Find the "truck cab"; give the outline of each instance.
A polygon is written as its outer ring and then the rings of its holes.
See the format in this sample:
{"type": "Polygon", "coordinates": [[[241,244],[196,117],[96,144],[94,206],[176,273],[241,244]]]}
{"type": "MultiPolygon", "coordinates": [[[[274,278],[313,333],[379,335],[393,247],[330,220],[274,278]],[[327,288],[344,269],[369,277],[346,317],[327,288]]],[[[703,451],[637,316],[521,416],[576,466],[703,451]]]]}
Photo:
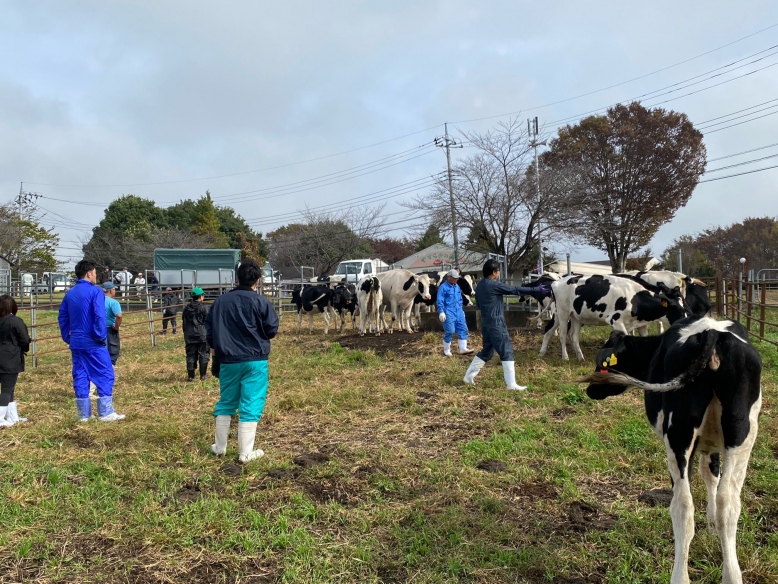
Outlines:
{"type": "Polygon", "coordinates": [[[329,278],[331,282],[344,281],[350,283],[355,283],[365,276],[375,276],[378,272],[380,268],[384,268],[387,266],[379,259],[354,259],[341,262],[336,269],[335,274],[329,278]]]}

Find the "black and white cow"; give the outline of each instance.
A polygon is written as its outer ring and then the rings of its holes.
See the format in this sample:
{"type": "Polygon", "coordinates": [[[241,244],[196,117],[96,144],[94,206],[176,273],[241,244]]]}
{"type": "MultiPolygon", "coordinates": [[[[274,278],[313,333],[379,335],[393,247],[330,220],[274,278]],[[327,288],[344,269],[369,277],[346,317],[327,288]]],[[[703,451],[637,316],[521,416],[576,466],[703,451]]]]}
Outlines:
{"type": "Polygon", "coordinates": [[[370,333],[375,332],[377,336],[380,335],[381,331],[379,322],[380,318],[380,311],[383,299],[380,280],[374,276],[365,276],[358,282],[356,291],[357,295],[360,318],[360,336],[364,336],[368,322],[370,333]]]}
{"type": "Polygon", "coordinates": [[[578,381],[590,383],[586,392],[591,398],[600,400],[624,392],[628,386],[644,390],[646,412],[649,422],[666,447],[667,460],[673,486],[673,497],[670,507],[675,543],[675,560],[671,583],[689,583],[687,568],[690,542],[694,534],[694,508],[690,487],[693,458],[696,452],[700,453],[699,470],[707,489],[707,519],[709,531],[719,534],[723,554],[722,580],[724,584],[742,584],[742,577],[736,553],[737,524],[741,510],[741,495],[751,451],[756,438],[761,401],[761,359],[757,350],[749,343],[747,329],[738,323],[705,317],[682,319],[671,326],[663,335],[641,338],[614,331],[597,356],[596,371],[578,381]]]}
{"type": "MultiPolygon", "coordinates": [[[[651,286],[665,286],[671,289],[678,287],[681,295],[685,300],[686,307],[696,316],[703,317],[710,311],[711,305],[706,285],[702,281],[682,273],[662,270],[652,271],[631,271],[618,275],[646,283],[651,286]]],[[[659,333],[663,332],[663,327],[670,324],[664,319],[659,321],[659,333]]]]}
{"type": "Polygon", "coordinates": [[[356,289],[354,285],[341,282],[336,285],[333,289],[332,307],[336,320],[335,324],[337,325],[337,318],[340,317],[340,332],[343,333],[347,314],[350,314],[352,323],[352,329],[356,330],[356,317],[355,313],[358,307],[356,289]]]}
{"type": "Polygon", "coordinates": [[[405,269],[397,269],[379,273],[376,277],[380,280],[383,298],[381,313],[381,324],[392,334],[395,321],[399,320],[400,329],[404,328],[409,333],[413,333],[411,326],[410,316],[413,309],[415,295],[421,295],[424,300],[430,300],[430,280],[428,276],[423,274],[417,275],[405,269]],[[384,318],[383,310],[387,307],[391,309],[391,326],[387,327],[384,318]]]}
{"type": "Polygon", "coordinates": [[[318,312],[322,314],[324,321],[324,333],[328,335],[329,323],[329,312],[332,308],[333,291],[328,285],[315,285],[311,286],[304,286],[302,290],[298,289],[293,290],[292,297],[292,301],[296,307],[298,315],[298,327],[297,332],[300,333],[303,315],[307,314],[309,317],[310,333],[312,334],[313,330],[313,317],[314,313],[318,312]]]}
{"type": "Polygon", "coordinates": [[[437,298],[438,284],[434,282],[430,282],[429,289],[430,298],[426,300],[418,293],[414,299],[414,302],[412,314],[412,320],[411,324],[413,328],[418,329],[420,322],[420,316],[421,312],[434,312],[436,309],[436,302],[437,298]]]}
{"type": "MultiPolygon", "coordinates": [[[[647,324],[667,317],[672,322],[687,315],[677,300],[670,298],[658,288],[639,283],[631,279],[612,275],[600,275],[580,276],[565,276],[551,285],[556,308],[554,323],[545,333],[540,354],[545,355],[550,339],[558,327],[563,360],[568,360],[566,344],[569,326],[572,345],[578,359],[583,363],[584,359],[579,342],[579,334],[582,326],[610,326],[627,334],[639,328],[643,336],[647,335],[647,324]]],[[[673,293],[677,299],[681,292],[674,288],[673,293]]]]}

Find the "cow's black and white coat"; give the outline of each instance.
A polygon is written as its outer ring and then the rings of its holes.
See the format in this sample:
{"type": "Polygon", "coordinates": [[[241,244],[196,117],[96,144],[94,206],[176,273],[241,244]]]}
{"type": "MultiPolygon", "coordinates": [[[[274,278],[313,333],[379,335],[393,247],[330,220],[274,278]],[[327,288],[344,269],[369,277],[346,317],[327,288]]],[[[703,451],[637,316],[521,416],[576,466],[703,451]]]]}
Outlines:
{"type": "Polygon", "coordinates": [[[383,300],[383,297],[380,280],[374,276],[365,276],[358,282],[356,291],[358,302],[360,318],[360,336],[364,336],[369,322],[369,332],[374,333],[378,336],[381,332],[380,323],[380,311],[383,300]]]}
{"type": "Polygon", "coordinates": [[[641,335],[648,335],[647,324],[667,317],[672,321],[685,316],[684,310],[678,303],[660,294],[658,289],[650,290],[645,285],[628,278],[611,275],[565,276],[551,285],[556,311],[553,324],[546,330],[540,352],[541,357],[546,353],[550,339],[558,327],[563,360],[568,360],[566,343],[569,326],[572,345],[578,359],[583,363],[584,359],[579,342],[580,326],[610,326],[627,334],[639,328],[641,335]]]}
{"type": "Polygon", "coordinates": [[[731,321],[718,321],[706,317],[683,319],[675,323],[663,335],[641,338],[614,331],[597,356],[596,371],[582,380],[590,383],[586,392],[592,399],[601,399],[622,393],[629,386],[644,389],[647,419],[665,445],[668,465],[673,485],[673,496],[670,509],[675,540],[675,560],[671,582],[675,584],[689,583],[687,570],[689,546],[694,533],[694,511],[690,482],[694,453],[700,453],[699,470],[707,489],[708,500],[707,517],[709,530],[720,536],[723,558],[722,575],[724,584],[742,584],[742,578],[736,554],[736,531],[741,509],[741,494],[751,451],[757,435],[761,398],[761,359],[759,353],[748,341],[748,332],[741,324],[731,321]]]}
{"type": "Polygon", "coordinates": [[[322,314],[324,322],[324,333],[327,334],[329,327],[329,313],[332,309],[333,291],[328,285],[315,285],[311,286],[305,286],[301,289],[294,289],[292,295],[292,301],[296,308],[298,315],[298,335],[301,329],[303,315],[309,315],[309,331],[312,335],[313,329],[313,315],[318,312],[322,314]]]}
{"type": "Polygon", "coordinates": [[[337,326],[337,318],[340,317],[340,332],[343,333],[347,314],[351,315],[352,329],[356,330],[356,314],[358,306],[356,288],[353,284],[339,283],[333,287],[332,308],[336,319],[335,323],[337,326]]]}

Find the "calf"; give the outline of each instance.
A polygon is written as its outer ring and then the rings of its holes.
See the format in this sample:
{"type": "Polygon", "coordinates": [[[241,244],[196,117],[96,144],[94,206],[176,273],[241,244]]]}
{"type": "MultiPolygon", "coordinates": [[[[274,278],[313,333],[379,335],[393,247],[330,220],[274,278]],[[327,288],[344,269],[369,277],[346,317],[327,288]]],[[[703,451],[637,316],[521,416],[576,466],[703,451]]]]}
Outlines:
{"type": "Polygon", "coordinates": [[[579,342],[580,327],[584,325],[609,326],[628,334],[638,328],[644,337],[647,333],[647,324],[666,317],[672,322],[685,316],[685,311],[677,300],[680,293],[676,288],[672,292],[675,298],[662,294],[660,288],[639,283],[627,278],[611,275],[593,275],[589,276],[566,276],[551,285],[556,307],[556,314],[552,326],[545,332],[540,354],[545,355],[550,339],[558,327],[563,361],[568,359],[566,343],[569,324],[572,345],[578,359],[583,363],[584,359],[579,342]]]}
{"type": "Polygon", "coordinates": [[[313,317],[314,313],[318,312],[322,314],[324,321],[324,333],[328,335],[329,321],[329,316],[328,311],[332,309],[333,290],[329,286],[321,285],[315,286],[304,286],[301,290],[295,289],[292,294],[292,301],[296,307],[298,315],[298,327],[297,332],[300,333],[303,315],[308,314],[311,335],[313,331],[313,317]]]}
{"type": "Polygon", "coordinates": [[[381,332],[379,325],[379,316],[383,298],[382,293],[380,280],[376,277],[372,276],[365,276],[358,282],[356,291],[357,295],[360,317],[360,336],[364,336],[366,329],[366,323],[370,323],[369,327],[370,333],[375,332],[377,337],[381,332]]]}
{"type": "Polygon", "coordinates": [[[340,317],[340,332],[343,333],[345,322],[345,314],[351,313],[352,329],[356,330],[356,319],[355,312],[357,308],[357,297],[355,285],[351,284],[340,283],[333,288],[332,307],[337,324],[338,314],[340,317]]]}
{"type": "Polygon", "coordinates": [[[411,326],[410,317],[413,307],[414,300],[417,295],[421,295],[423,300],[430,300],[430,278],[425,274],[416,275],[406,269],[398,269],[379,273],[376,277],[380,280],[383,297],[381,323],[392,334],[395,320],[400,320],[400,328],[404,328],[409,333],[413,333],[411,326]],[[383,312],[384,307],[389,307],[391,311],[391,326],[386,327],[383,312]]]}
{"type": "Polygon", "coordinates": [[[748,331],[736,322],[693,317],[675,322],[664,335],[643,338],[630,336],[615,330],[597,356],[596,371],[578,381],[590,383],[586,392],[591,398],[600,400],[623,392],[630,386],[644,390],[646,414],[653,429],[665,445],[673,492],[670,510],[675,542],[675,558],[671,583],[689,583],[687,568],[690,542],[694,534],[694,510],[690,484],[694,453],[700,450],[699,470],[707,489],[707,520],[709,532],[719,535],[723,554],[722,580],[724,584],[742,584],[742,577],[736,554],[736,531],[741,509],[741,493],[752,448],[756,439],[761,401],[761,357],[748,340],[748,331]]]}

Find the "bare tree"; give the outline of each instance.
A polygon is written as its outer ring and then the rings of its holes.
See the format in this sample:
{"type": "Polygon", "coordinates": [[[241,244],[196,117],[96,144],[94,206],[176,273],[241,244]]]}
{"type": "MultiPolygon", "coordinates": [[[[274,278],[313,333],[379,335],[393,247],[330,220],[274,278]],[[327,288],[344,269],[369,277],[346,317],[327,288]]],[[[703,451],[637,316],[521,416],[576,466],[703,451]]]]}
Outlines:
{"type": "Polygon", "coordinates": [[[354,208],[341,212],[318,212],[308,209],[302,210],[303,222],[284,226],[268,234],[271,264],[279,266],[292,266],[298,268],[302,266],[312,266],[320,276],[331,272],[340,262],[350,258],[367,257],[374,252],[368,240],[376,238],[380,233],[384,223],[382,216],[384,205],[373,207],[354,208]]]}
{"type": "MultiPolygon", "coordinates": [[[[534,174],[533,152],[526,128],[515,118],[485,133],[463,133],[464,137],[479,151],[457,163],[453,169],[454,199],[458,228],[470,230],[465,240],[467,248],[477,251],[496,253],[507,256],[510,272],[529,266],[537,259],[539,240],[547,246],[554,235],[564,232],[569,234],[557,246],[572,242],[578,236],[571,231],[564,184],[556,177],[541,175],[541,190],[538,198],[534,174]]],[[[431,193],[419,196],[405,206],[426,212],[432,222],[447,233],[451,233],[451,220],[448,183],[446,176],[439,178],[431,193]]]]}

